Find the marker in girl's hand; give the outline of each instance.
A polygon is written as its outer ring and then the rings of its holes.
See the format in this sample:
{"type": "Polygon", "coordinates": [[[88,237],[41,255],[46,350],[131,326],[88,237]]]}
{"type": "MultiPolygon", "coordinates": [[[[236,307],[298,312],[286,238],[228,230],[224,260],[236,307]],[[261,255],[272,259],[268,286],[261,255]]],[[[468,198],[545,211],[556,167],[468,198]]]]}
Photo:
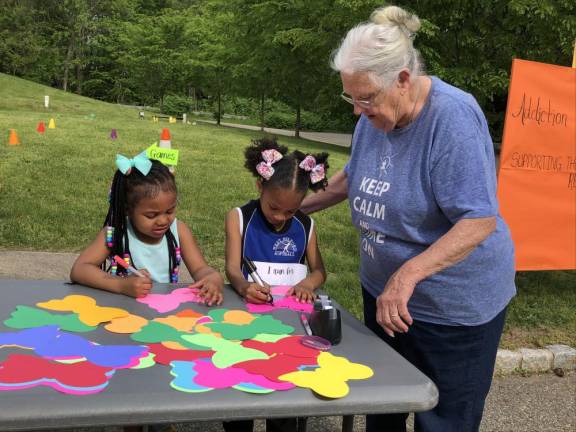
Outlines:
{"type": "Polygon", "coordinates": [[[139,271],[135,268],[124,261],[120,256],[116,255],[115,254],[114,259],[118,265],[119,265],[125,269],[139,277],[146,277],[143,273],[139,271]]]}
{"type": "MultiPolygon", "coordinates": [[[[243,262],[249,274],[258,286],[265,287],[264,283],[262,279],[258,273],[255,265],[252,260],[246,257],[242,257],[243,262]]],[[[260,291],[261,293],[267,295],[267,300],[265,301],[273,306],[273,297],[270,292],[260,291]]]]}

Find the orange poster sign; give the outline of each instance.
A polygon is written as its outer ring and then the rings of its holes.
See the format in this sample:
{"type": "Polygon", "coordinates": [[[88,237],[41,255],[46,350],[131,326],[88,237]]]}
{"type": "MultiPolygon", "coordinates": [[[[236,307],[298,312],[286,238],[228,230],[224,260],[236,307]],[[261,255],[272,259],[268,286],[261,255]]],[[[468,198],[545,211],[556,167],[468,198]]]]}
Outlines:
{"type": "Polygon", "coordinates": [[[516,249],[516,265],[518,270],[576,269],[576,69],[516,59],[513,61],[498,179],[498,195],[501,212],[511,230],[516,249]]]}

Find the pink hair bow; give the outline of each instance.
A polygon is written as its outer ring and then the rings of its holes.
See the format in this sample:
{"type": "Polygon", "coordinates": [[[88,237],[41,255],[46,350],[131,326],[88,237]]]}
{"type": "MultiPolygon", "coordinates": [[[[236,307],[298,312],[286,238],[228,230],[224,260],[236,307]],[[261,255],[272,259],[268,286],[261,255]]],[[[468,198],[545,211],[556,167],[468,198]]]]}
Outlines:
{"type": "Polygon", "coordinates": [[[269,180],[274,173],[274,169],[272,165],[282,159],[283,155],[278,151],[274,149],[263,150],[262,155],[263,161],[256,165],[256,170],[260,176],[264,178],[265,180],[269,180]]]}
{"type": "Polygon", "coordinates": [[[312,184],[315,184],[321,181],[325,178],[325,173],[324,164],[317,164],[315,159],[313,155],[308,155],[302,161],[299,165],[300,168],[310,173],[310,179],[312,184]]]}

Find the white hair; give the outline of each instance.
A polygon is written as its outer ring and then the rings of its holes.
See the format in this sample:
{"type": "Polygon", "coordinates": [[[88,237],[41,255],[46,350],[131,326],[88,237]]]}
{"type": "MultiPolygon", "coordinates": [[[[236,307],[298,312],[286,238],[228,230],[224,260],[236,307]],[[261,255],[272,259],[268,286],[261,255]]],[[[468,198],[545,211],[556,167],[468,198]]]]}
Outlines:
{"type": "Polygon", "coordinates": [[[333,54],[331,65],[334,70],[345,73],[368,72],[376,84],[386,87],[392,84],[398,77],[399,72],[403,69],[407,69],[415,76],[423,74],[423,68],[419,52],[414,47],[412,41],[420,26],[420,21],[418,17],[397,6],[388,6],[377,9],[371,14],[370,21],[356,26],[349,31],[339,47],[333,54]]]}

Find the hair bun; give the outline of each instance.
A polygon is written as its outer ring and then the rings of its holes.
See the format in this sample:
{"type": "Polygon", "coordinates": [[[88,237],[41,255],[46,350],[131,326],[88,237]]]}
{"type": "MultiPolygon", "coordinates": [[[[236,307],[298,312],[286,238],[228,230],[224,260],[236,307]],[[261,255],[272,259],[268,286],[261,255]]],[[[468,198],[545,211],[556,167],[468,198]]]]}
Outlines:
{"type": "Polygon", "coordinates": [[[370,21],[376,24],[385,25],[395,25],[399,27],[410,37],[411,37],[420,29],[421,25],[419,18],[414,14],[410,13],[403,9],[397,6],[387,6],[376,9],[370,16],[370,21]]]}

